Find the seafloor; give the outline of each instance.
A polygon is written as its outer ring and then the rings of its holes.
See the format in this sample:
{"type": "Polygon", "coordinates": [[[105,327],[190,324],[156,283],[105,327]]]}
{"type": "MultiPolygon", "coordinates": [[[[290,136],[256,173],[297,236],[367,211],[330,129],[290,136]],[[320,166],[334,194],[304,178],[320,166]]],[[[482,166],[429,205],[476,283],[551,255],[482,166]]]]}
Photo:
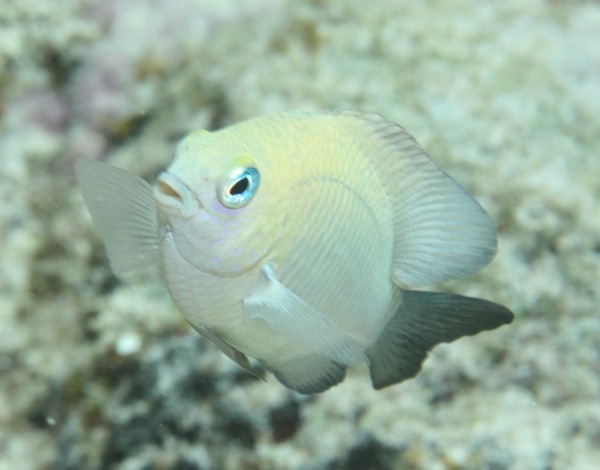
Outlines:
{"type": "Polygon", "coordinates": [[[600,10],[599,2],[515,0],[338,1],[74,0],[3,0],[0,19],[0,469],[592,469],[600,468],[600,10]],[[435,348],[418,378],[375,393],[364,371],[356,371],[341,385],[321,395],[306,398],[286,390],[275,380],[257,381],[188,329],[158,280],[142,277],[126,284],[112,276],[100,242],[74,182],[72,163],[78,159],[101,159],[151,179],[169,162],[178,139],[193,128],[215,128],[272,110],[358,108],[379,112],[407,127],[443,167],[470,190],[496,220],[499,231],[498,258],[480,274],[439,288],[496,300],[511,307],[519,318],[509,327],[435,348]]]}

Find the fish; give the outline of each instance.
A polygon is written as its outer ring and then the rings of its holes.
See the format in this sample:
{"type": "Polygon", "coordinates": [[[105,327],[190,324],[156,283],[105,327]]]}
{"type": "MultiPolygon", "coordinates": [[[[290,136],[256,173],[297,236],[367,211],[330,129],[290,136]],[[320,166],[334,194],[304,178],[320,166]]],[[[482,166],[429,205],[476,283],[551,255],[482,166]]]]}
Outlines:
{"type": "Polygon", "coordinates": [[[478,202],[440,167],[404,128],[375,113],[356,111],[325,111],[317,112],[287,112],[256,117],[215,131],[197,130],[184,137],[176,147],[173,161],[158,177],[154,185],[122,169],[101,162],[80,160],[75,165],[76,178],[91,216],[105,244],[112,270],[119,277],[146,268],[160,268],[174,303],[192,327],[250,373],[264,379],[268,370],[285,386],[302,394],[320,393],[343,381],[349,367],[367,364],[373,388],[380,389],[417,376],[433,346],[511,323],[515,315],[505,306],[483,299],[427,290],[429,286],[471,275],[485,267],[497,253],[497,238],[494,223],[478,202]]]}

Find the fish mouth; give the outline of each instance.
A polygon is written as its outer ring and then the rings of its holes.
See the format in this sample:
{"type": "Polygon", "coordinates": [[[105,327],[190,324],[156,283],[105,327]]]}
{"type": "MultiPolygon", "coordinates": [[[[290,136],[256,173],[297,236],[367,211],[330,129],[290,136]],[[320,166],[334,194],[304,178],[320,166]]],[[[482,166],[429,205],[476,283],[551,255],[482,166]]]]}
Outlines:
{"type": "Polygon", "coordinates": [[[162,172],[159,176],[156,184],[154,188],[154,194],[158,204],[165,211],[174,210],[178,212],[183,218],[188,219],[194,216],[198,210],[203,209],[203,206],[187,185],[179,178],[175,175],[169,172],[162,172]]]}

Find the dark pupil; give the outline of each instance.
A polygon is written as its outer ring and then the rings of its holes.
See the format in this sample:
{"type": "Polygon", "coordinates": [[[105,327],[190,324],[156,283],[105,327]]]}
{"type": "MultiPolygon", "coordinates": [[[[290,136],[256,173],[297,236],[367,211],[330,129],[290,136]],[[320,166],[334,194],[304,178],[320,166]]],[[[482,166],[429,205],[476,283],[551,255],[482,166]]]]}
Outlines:
{"type": "Polygon", "coordinates": [[[230,194],[233,196],[241,194],[245,192],[248,188],[249,182],[247,177],[246,177],[239,180],[232,186],[230,190],[230,194]]]}

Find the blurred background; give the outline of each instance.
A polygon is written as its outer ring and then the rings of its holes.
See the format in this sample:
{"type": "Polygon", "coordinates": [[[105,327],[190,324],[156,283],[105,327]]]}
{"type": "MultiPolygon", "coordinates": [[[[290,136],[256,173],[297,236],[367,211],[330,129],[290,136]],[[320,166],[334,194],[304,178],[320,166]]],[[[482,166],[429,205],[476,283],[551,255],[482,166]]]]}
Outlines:
{"type": "Polygon", "coordinates": [[[0,17],[0,469],[251,469],[595,469],[600,461],[600,95],[600,3],[591,1],[449,0],[398,1],[188,0],[3,0],[0,17]],[[319,396],[300,396],[270,378],[267,383],[254,379],[188,328],[159,279],[144,277],[125,283],[112,275],[102,246],[74,182],[73,162],[79,159],[103,160],[151,180],[170,162],[178,139],[196,128],[215,129],[268,111],[357,108],[377,112],[407,128],[440,164],[481,202],[499,226],[499,251],[496,260],[480,274],[438,288],[486,298],[509,306],[519,317],[512,325],[434,349],[418,378],[375,393],[364,371],[351,372],[343,384],[319,396]]]}

